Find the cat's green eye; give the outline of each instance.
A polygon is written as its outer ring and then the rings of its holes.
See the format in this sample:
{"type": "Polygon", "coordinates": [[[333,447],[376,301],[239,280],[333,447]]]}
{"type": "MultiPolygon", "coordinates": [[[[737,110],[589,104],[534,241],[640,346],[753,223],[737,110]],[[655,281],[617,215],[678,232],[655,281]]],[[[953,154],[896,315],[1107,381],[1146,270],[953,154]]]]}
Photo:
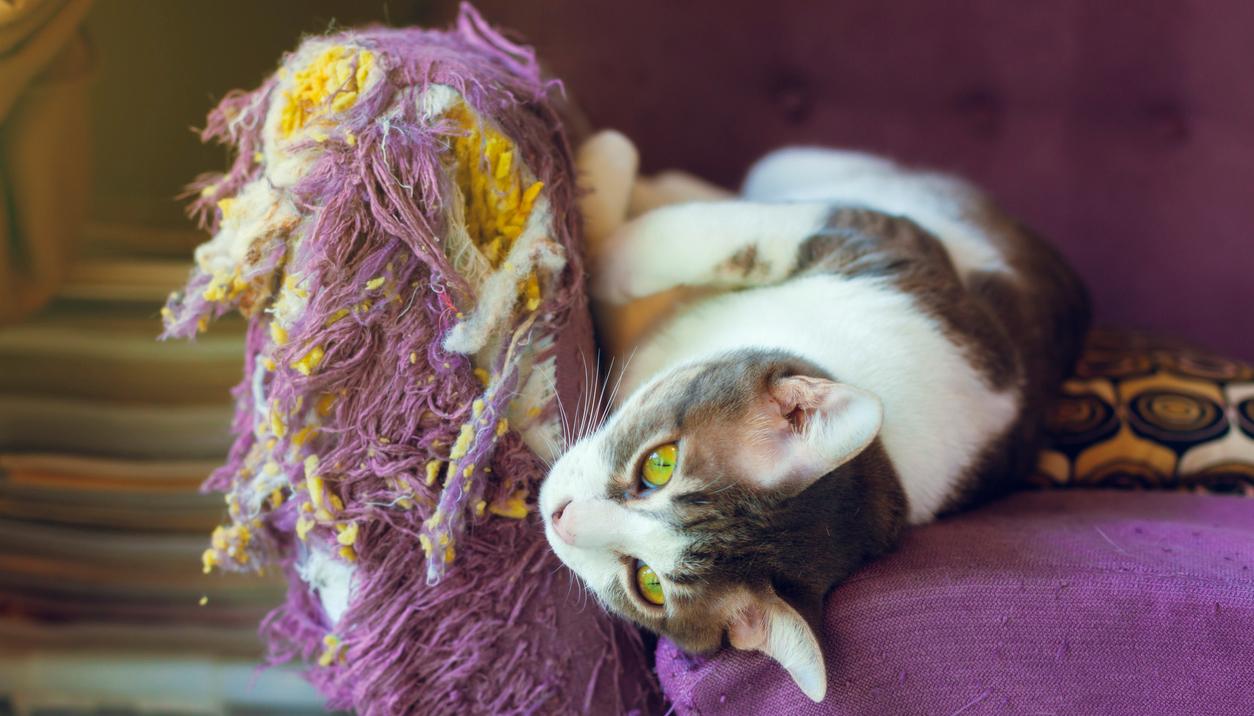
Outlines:
{"type": "Polygon", "coordinates": [[[636,577],[637,586],[640,594],[646,601],[656,605],[664,605],[664,596],[660,580],[656,573],[648,566],[641,562],[637,562],[636,577]]]}
{"type": "Polygon", "coordinates": [[[646,486],[654,488],[663,486],[669,482],[673,474],[677,460],[677,445],[673,443],[667,443],[653,449],[646,458],[641,466],[640,477],[646,486]]]}

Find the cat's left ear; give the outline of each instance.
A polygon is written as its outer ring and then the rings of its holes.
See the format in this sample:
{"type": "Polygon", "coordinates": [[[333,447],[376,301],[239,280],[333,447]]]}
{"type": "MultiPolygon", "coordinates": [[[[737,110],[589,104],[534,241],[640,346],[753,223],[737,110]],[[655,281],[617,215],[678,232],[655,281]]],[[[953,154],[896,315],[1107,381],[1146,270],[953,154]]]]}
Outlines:
{"type": "MultiPolygon", "coordinates": [[[[743,650],[757,650],[777,661],[788,673],[804,694],[817,704],[824,699],[826,692],[826,670],[819,640],[811,625],[800,612],[775,593],[774,589],[766,588],[764,592],[745,598],[732,611],[728,625],[728,639],[733,647],[743,650]]],[[[821,599],[818,608],[821,614],[821,599]]]]}
{"type": "Polygon", "coordinates": [[[759,430],[767,431],[762,440],[754,440],[748,449],[757,454],[747,456],[746,464],[753,466],[749,479],[759,488],[798,494],[825,475],[856,456],[869,446],[879,432],[882,422],[883,410],[879,399],[871,393],[843,383],[800,375],[774,378],[758,401],[758,409],[762,412],[753,422],[759,430]]]}

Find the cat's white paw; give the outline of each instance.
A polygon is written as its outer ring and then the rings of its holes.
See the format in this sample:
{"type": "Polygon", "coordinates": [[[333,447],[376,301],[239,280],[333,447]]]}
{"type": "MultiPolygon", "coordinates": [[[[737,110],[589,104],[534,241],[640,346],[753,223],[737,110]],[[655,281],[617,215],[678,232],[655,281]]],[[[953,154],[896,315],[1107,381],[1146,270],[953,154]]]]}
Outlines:
{"type": "Polygon", "coordinates": [[[631,279],[628,271],[622,270],[625,262],[618,259],[616,251],[605,252],[593,268],[589,289],[591,296],[595,299],[613,305],[621,305],[632,301],[635,297],[631,289],[631,279]]]}
{"type": "Polygon", "coordinates": [[[622,226],[610,236],[596,268],[592,283],[592,295],[600,300],[620,304],[652,295],[678,286],[699,283],[705,278],[703,274],[709,263],[709,245],[699,239],[698,220],[706,214],[718,210],[714,205],[682,204],[653,210],[622,226]]]}

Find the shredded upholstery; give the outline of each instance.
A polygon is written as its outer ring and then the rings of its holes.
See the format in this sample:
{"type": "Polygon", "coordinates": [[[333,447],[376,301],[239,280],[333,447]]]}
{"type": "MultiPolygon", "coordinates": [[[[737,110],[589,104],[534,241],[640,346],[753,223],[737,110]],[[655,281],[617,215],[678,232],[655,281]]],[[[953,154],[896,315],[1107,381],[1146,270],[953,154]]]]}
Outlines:
{"type": "MultiPolygon", "coordinates": [[[[428,713],[450,709],[496,713],[552,712],[579,706],[554,700],[568,673],[559,649],[540,650],[557,617],[547,595],[555,566],[533,514],[536,489],[559,427],[554,406],[554,345],[583,301],[570,151],[531,48],[510,43],[465,5],[450,32],[375,28],[309,39],[259,89],[229,94],[210,115],[202,138],[228,144],[237,154],[228,172],[198,178],[191,210],[214,236],[196,251],[196,267],[185,289],[172,295],[162,312],[166,337],[192,337],[228,311],[238,310],[249,319],[243,380],[236,389],[235,444],[204,488],[226,493],[229,520],[215,531],[203,559],[205,571],[283,569],[291,581],[288,600],[263,623],[274,663],[302,658],[331,706],[365,714],[428,713]]],[[[597,673],[615,672],[615,648],[641,649],[598,615],[606,645],[597,673]]]]}

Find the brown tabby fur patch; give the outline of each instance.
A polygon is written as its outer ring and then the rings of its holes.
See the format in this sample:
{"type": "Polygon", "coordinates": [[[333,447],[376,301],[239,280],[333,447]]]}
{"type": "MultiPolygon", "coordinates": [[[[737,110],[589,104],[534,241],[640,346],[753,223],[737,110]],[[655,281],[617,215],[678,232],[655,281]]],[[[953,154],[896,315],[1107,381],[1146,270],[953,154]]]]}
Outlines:
{"type": "Polygon", "coordinates": [[[914,298],[917,306],[940,324],[947,338],[961,349],[992,389],[1017,388],[1023,397],[1019,418],[979,458],[944,511],[951,511],[1003,493],[1023,480],[1034,466],[1041,439],[1041,422],[1048,402],[1078,357],[1090,318],[1089,297],[1082,283],[1054,249],[981,197],[969,197],[970,218],[983,227],[1014,274],[976,272],[961,278],[940,240],[909,219],[860,208],[843,208],[833,211],[824,229],[804,243],[797,261],[798,273],[837,273],[847,277],[881,277],[914,298]]]}

